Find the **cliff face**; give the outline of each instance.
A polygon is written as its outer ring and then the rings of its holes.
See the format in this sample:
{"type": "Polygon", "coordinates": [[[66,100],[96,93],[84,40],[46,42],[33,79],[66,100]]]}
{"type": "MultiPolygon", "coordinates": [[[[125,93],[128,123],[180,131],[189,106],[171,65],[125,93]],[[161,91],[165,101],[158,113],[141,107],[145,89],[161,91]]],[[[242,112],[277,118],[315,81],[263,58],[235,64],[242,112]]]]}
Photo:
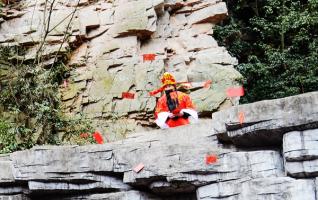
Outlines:
{"type": "Polygon", "coordinates": [[[61,85],[61,98],[65,114],[72,115],[83,113],[94,122],[94,126],[112,141],[123,138],[126,133],[153,126],[153,112],[157,98],[148,96],[148,92],[160,87],[159,77],[166,71],[172,72],[176,77],[178,81],[186,81],[193,82],[194,87],[190,93],[201,115],[210,116],[211,112],[237,104],[237,99],[228,99],[225,92],[227,88],[237,84],[241,76],[233,67],[238,61],[229,55],[225,48],[219,47],[213,36],[213,26],[227,16],[226,4],[219,0],[115,0],[111,1],[65,0],[57,0],[50,2],[42,0],[23,0],[14,8],[4,8],[0,31],[0,45],[21,46],[27,47],[25,61],[42,58],[43,67],[50,67],[54,61],[66,59],[66,65],[72,69],[69,77],[65,77],[65,87],[61,85]],[[135,93],[135,99],[122,99],[122,92],[128,92],[135,93]],[[143,61],[143,54],[155,54],[155,60],[149,61],[143,61]],[[197,83],[212,80],[212,87],[204,88],[197,83]]]}
{"type": "Polygon", "coordinates": [[[127,200],[154,199],[199,199],[206,200],[210,199],[239,200],[255,199],[262,200],[272,199],[293,200],[317,200],[317,179],[318,169],[317,165],[318,92],[314,92],[276,100],[264,101],[238,106],[213,114],[213,119],[203,120],[198,124],[163,130],[131,134],[126,140],[101,145],[79,146],[40,146],[30,150],[17,152],[0,158],[0,199],[123,199],[127,200]],[[143,169],[137,173],[133,169],[139,165],[144,165],[143,169]]]}

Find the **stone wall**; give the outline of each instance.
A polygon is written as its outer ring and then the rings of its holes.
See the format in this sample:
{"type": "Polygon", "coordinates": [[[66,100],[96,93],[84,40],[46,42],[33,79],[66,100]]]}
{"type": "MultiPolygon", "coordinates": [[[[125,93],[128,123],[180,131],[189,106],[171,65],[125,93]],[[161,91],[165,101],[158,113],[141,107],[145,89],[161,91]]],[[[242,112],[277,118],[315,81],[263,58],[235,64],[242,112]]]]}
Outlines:
{"type": "Polygon", "coordinates": [[[237,60],[229,55],[225,48],[219,46],[213,37],[213,27],[227,16],[226,4],[219,0],[101,0],[94,1],[86,0],[55,0],[50,14],[51,3],[44,0],[21,0],[19,5],[3,8],[3,18],[0,22],[0,45],[6,45],[27,47],[27,52],[23,60],[32,60],[36,58],[37,52],[41,46],[42,50],[38,57],[42,58],[43,67],[49,68],[54,61],[67,58],[66,64],[71,70],[70,76],[65,78],[66,86],[61,85],[61,97],[65,114],[72,115],[83,113],[94,122],[95,127],[112,141],[123,138],[129,132],[139,131],[154,127],[153,118],[153,113],[157,98],[149,96],[148,92],[160,87],[159,77],[166,71],[173,72],[178,81],[189,81],[195,83],[212,80],[211,88],[193,87],[190,95],[194,101],[201,116],[209,116],[214,111],[229,107],[238,103],[238,99],[229,99],[226,95],[226,89],[237,84],[241,76],[232,66],[237,64],[237,60]],[[135,99],[122,99],[122,92],[135,92],[135,99]],[[143,61],[142,54],[156,54],[156,59],[152,61],[143,61]]]}
{"type": "Polygon", "coordinates": [[[101,145],[77,146],[39,146],[29,150],[17,152],[0,157],[0,199],[63,199],[71,200],[75,199],[140,200],[158,200],[162,199],[175,200],[212,200],[216,199],[231,200],[248,200],[252,199],[265,200],[269,199],[282,200],[317,200],[317,160],[318,156],[317,145],[318,109],[318,91],[307,94],[237,106],[215,113],[212,120],[201,120],[200,123],[166,130],[156,130],[131,134],[127,139],[101,145]],[[244,121],[238,119],[237,111],[244,109],[244,121]],[[145,165],[143,169],[138,173],[133,170],[139,164],[145,165]],[[217,159],[207,162],[207,156],[212,156],[217,159]]]}

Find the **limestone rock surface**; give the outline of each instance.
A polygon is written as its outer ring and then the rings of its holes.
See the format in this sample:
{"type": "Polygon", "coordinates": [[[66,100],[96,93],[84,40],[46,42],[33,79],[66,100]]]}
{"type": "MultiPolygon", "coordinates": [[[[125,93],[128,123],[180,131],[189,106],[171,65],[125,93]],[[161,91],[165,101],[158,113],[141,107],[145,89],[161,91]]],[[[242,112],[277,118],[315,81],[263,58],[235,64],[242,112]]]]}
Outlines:
{"type": "MultiPolygon", "coordinates": [[[[316,200],[317,189],[316,144],[317,140],[316,135],[318,129],[312,129],[312,120],[308,112],[300,112],[303,121],[294,121],[294,127],[290,123],[282,124],[282,130],[289,130],[281,134],[283,138],[279,144],[273,146],[243,147],[236,143],[230,144],[223,143],[218,139],[219,131],[227,126],[225,117],[222,123],[219,118],[207,120],[201,120],[199,123],[165,130],[156,130],[131,134],[126,139],[101,145],[73,146],[37,146],[30,150],[20,151],[0,157],[0,199],[50,199],[54,200],[61,199],[69,200],[74,199],[109,199],[138,200],[142,199],[159,200],[179,200],[214,199],[237,200],[254,199],[265,200],[269,199],[288,200],[316,200]],[[299,131],[300,126],[303,130],[299,131]]],[[[296,102],[307,102],[305,106],[312,107],[317,102],[308,100],[309,96],[315,99],[316,93],[309,93],[289,98],[297,99],[290,108],[298,108],[296,102]]],[[[254,135],[252,142],[265,140],[261,135],[254,135]]],[[[285,108],[281,106],[275,109],[275,113],[285,113],[285,108]]],[[[272,106],[287,99],[279,99],[271,101],[272,106]]],[[[269,113],[259,112],[259,118],[264,119],[269,113]]],[[[277,125],[275,120],[269,120],[269,128],[277,125]]],[[[244,108],[255,109],[255,104],[246,104],[244,108]]],[[[269,134],[272,129],[265,129],[269,134]]],[[[222,112],[230,112],[231,108],[222,112]]],[[[292,113],[297,111],[290,109],[292,113]]],[[[234,110],[241,106],[236,106],[234,110]]]]}
{"type": "Polygon", "coordinates": [[[0,45],[26,47],[25,59],[32,61],[37,57],[41,59],[44,67],[50,68],[58,60],[66,60],[65,64],[72,69],[69,77],[65,77],[66,87],[62,84],[60,89],[63,111],[68,117],[82,114],[93,122],[94,127],[112,142],[126,137],[130,132],[143,131],[156,128],[153,113],[156,103],[156,97],[152,97],[147,93],[161,86],[160,78],[165,71],[173,72],[179,82],[203,83],[212,79],[212,85],[204,89],[203,84],[188,91],[197,107],[200,115],[208,116],[214,111],[223,109],[238,104],[237,100],[230,100],[226,95],[226,89],[239,83],[242,76],[233,68],[237,63],[236,59],[229,55],[225,48],[219,46],[213,37],[213,27],[227,16],[227,8],[225,2],[218,0],[113,0],[109,1],[67,0],[58,0],[54,1],[53,9],[50,15],[50,2],[31,0],[20,0],[21,10],[12,10],[4,13],[4,20],[1,24],[0,31],[0,45]],[[126,99],[121,96],[123,92],[135,93],[135,99],[126,99]],[[155,60],[150,61],[142,59],[144,54],[155,54],[155,60]]]}
{"type": "Polygon", "coordinates": [[[305,93],[307,94],[293,96],[280,99],[260,101],[255,103],[236,106],[226,110],[214,113],[212,116],[220,126],[216,126],[216,131],[220,140],[231,142],[238,146],[267,146],[281,144],[284,133],[294,130],[300,130],[313,129],[318,127],[318,92],[305,93]],[[241,117],[242,122],[239,121],[241,117]]]}
{"type": "Polygon", "coordinates": [[[318,129],[310,129],[312,130],[299,131],[295,131],[284,134],[283,144],[283,148],[284,158],[286,163],[285,165],[287,174],[293,177],[301,178],[314,177],[318,175],[318,150],[317,152],[318,144],[318,129]]]}

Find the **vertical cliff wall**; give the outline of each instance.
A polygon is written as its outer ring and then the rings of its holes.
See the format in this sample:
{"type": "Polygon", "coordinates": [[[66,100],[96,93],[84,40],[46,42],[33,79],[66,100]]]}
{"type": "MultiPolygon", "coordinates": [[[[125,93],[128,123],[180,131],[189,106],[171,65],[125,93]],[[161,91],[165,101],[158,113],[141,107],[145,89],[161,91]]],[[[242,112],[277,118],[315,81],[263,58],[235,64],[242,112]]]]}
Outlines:
{"type": "Polygon", "coordinates": [[[201,116],[210,116],[211,112],[237,104],[237,99],[228,99],[225,92],[227,88],[237,84],[241,76],[233,67],[238,61],[229,55],[225,48],[219,46],[213,37],[213,26],[227,16],[226,4],[218,0],[124,0],[103,1],[73,0],[57,0],[50,2],[42,0],[22,0],[14,6],[4,8],[0,29],[0,45],[24,46],[27,50],[24,60],[31,61],[37,58],[42,58],[43,67],[51,68],[53,62],[64,59],[67,66],[71,69],[71,73],[65,77],[65,84],[61,85],[61,96],[64,113],[68,115],[83,114],[94,122],[94,126],[112,141],[123,137],[129,132],[143,130],[147,127],[153,127],[153,112],[157,98],[148,96],[148,92],[160,86],[159,77],[166,71],[172,72],[176,77],[178,81],[187,81],[196,83],[212,80],[211,88],[194,87],[191,91],[190,95],[194,101],[201,116]],[[122,99],[122,92],[130,92],[135,93],[135,99],[122,99]],[[143,54],[155,54],[155,60],[149,61],[143,61],[143,54]]]}

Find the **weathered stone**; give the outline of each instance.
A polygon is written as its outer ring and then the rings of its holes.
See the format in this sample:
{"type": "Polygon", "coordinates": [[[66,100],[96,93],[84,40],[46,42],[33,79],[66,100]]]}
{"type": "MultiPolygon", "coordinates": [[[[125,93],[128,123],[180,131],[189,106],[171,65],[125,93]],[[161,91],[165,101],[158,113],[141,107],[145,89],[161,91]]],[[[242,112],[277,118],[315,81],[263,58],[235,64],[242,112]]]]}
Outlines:
{"type": "Polygon", "coordinates": [[[89,7],[82,9],[79,11],[79,15],[80,31],[81,36],[85,36],[87,35],[89,30],[92,29],[96,28],[100,26],[100,21],[97,12],[93,10],[93,7],[89,7]]]}
{"type": "Polygon", "coordinates": [[[155,195],[144,192],[137,191],[135,190],[130,190],[132,191],[122,192],[102,193],[101,194],[81,195],[72,196],[55,198],[48,198],[48,200],[194,200],[196,199],[195,195],[191,194],[183,195],[184,196],[170,197],[164,197],[164,198],[156,196],[155,195]]]}
{"type": "Polygon", "coordinates": [[[284,158],[288,161],[298,161],[313,160],[318,159],[318,129],[310,129],[312,130],[298,131],[289,132],[285,134],[284,133],[283,142],[283,148],[284,158]]]}
{"type": "Polygon", "coordinates": [[[0,200],[28,200],[31,199],[26,196],[27,195],[20,194],[16,194],[18,195],[0,195],[0,200]]]}
{"type": "MultiPolygon", "coordinates": [[[[68,8],[69,9],[63,8],[65,9],[54,10],[51,15],[50,22],[49,20],[50,24],[49,27],[50,27],[49,31],[49,35],[63,35],[71,29],[67,30],[67,27],[71,28],[72,27],[68,25],[71,24],[72,15],[74,11],[74,9],[68,8]]],[[[48,21],[48,19],[45,20],[48,21]]]]}
{"type": "Polygon", "coordinates": [[[2,185],[6,185],[10,183],[14,183],[15,181],[13,176],[11,167],[12,163],[11,161],[1,161],[0,159],[0,186],[2,185]]]}
{"type": "Polygon", "coordinates": [[[133,1],[123,4],[119,4],[115,11],[114,18],[114,26],[110,29],[114,36],[121,35],[134,35],[138,36],[142,38],[145,37],[149,37],[156,29],[156,24],[157,16],[154,8],[150,8],[153,6],[152,3],[154,1],[142,0],[137,1],[133,1]]]}
{"type": "Polygon", "coordinates": [[[84,43],[73,52],[69,62],[68,64],[71,66],[82,66],[86,64],[87,55],[87,51],[88,45],[85,43],[84,43]]]}
{"type": "Polygon", "coordinates": [[[300,131],[295,131],[286,133],[283,138],[283,150],[285,162],[285,167],[286,173],[290,176],[299,178],[316,177],[318,174],[318,164],[317,137],[317,133],[318,129],[310,129],[312,130],[300,131]]]}
{"type": "Polygon", "coordinates": [[[233,57],[228,53],[224,47],[218,47],[216,48],[208,49],[200,51],[196,54],[193,56],[197,65],[212,64],[234,65],[235,65],[239,64],[238,63],[237,59],[233,57]]]}
{"type": "Polygon", "coordinates": [[[217,183],[201,187],[197,191],[197,200],[215,200],[219,199],[230,200],[240,200],[255,199],[259,200],[276,199],[280,199],[297,200],[301,199],[312,200],[316,200],[315,195],[314,180],[308,180],[294,179],[287,177],[277,177],[273,178],[269,178],[249,179],[242,181],[232,181],[217,183]]]}
{"type": "Polygon", "coordinates": [[[187,17],[190,24],[194,24],[198,23],[207,22],[215,23],[215,24],[223,20],[227,15],[227,8],[225,2],[221,2],[214,5],[211,5],[207,7],[194,12],[190,15],[187,17]]]}
{"type": "Polygon", "coordinates": [[[241,146],[257,146],[278,145],[282,143],[283,134],[295,130],[304,130],[318,127],[317,116],[318,118],[318,92],[305,93],[307,94],[293,96],[275,100],[267,100],[249,104],[240,105],[229,109],[225,111],[221,111],[213,114],[212,118],[221,124],[216,129],[219,139],[232,142],[236,145],[241,146]],[[244,112],[244,120],[241,125],[239,121],[239,112],[244,112]]]}
{"type": "MultiPolygon", "coordinates": [[[[49,182],[29,181],[28,184],[29,190],[34,193],[36,192],[47,193],[52,193],[52,194],[56,193],[67,192],[69,193],[77,191],[112,191],[116,190],[120,191],[129,190],[130,188],[131,187],[126,184],[124,184],[120,178],[118,178],[110,176],[94,176],[98,179],[96,179],[92,182],[75,183],[63,182],[49,182]]],[[[92,177],[95,175],[88,173],[87,174],[83,174],[83,178],[88,177],[92,177]]]]}

